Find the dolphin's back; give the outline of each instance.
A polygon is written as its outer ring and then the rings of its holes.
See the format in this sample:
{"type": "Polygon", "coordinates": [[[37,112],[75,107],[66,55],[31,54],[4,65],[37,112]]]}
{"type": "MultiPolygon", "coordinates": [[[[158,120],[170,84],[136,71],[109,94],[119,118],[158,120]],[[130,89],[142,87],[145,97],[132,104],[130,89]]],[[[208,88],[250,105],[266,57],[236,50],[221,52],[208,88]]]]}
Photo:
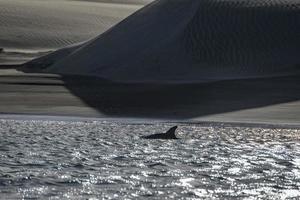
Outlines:
{"type": "Polygon", "coordinates": [[[145,139],[167,139],[165,133],[157,133],[159,134],[155,134],[143,137],[145,139]]]}
{"type": "Polygon", "coordinates": [[[175,132],[177,128],[177,126],[175,126],[171,128],[165,133],[160,133],[147,136],[142,137],[145,139],[178,139],[175,134],[175,132]]]}

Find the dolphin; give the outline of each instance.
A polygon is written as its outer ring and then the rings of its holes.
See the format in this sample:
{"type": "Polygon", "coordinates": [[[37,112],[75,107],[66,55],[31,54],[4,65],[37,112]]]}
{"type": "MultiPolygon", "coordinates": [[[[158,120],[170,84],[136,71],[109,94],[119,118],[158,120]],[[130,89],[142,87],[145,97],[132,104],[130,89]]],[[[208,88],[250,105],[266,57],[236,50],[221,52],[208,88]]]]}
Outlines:
{"type": "Polygon", "coordinates": [[[159,133],[147,136],[142,137],[142,138],[147,139],[180,139],[176,137],[175,132],[178,127],[176,126],[175,126],[171,128],[166,132],[164,133],[159,133]]]}

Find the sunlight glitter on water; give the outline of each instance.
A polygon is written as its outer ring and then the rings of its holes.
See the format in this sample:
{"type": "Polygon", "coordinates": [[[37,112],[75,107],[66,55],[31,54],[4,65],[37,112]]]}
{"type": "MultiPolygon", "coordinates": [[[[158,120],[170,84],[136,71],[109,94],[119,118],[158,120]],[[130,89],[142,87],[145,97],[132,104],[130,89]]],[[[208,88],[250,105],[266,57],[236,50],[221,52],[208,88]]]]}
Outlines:
{"type": "Polygon", "coordinates": [[[172,141],[152,140],[139,139],[143,136],[158,132],[163,132],[175,124],[166,123],[146,124],[111,122],[69,122],[0,120],[0,197],[8,199],[36,198],[67,199],[91,199],[142,198],[161,199],[172,198],[193,199],[202,198],[213,199],[236,198],[247,199],[268,198],[279,199],[300,197],[299,191],[300,183],[300,130],[296,129],[244,127],[209,124],[179,124],[178,136],[184,139],[172,141]]]}

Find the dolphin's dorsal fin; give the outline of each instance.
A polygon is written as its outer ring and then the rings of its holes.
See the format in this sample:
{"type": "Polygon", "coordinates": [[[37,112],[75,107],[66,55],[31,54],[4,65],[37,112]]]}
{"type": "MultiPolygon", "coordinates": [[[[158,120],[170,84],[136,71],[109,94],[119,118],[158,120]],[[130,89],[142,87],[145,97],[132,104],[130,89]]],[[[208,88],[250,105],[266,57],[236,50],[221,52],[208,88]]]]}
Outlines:
{"type": "Polygon", "coordinates": [[[168,136],[176,137],[175,132],[178,127],[176,126],[175,126],[171,128],[164,134],[170,135],[168,136]]]}

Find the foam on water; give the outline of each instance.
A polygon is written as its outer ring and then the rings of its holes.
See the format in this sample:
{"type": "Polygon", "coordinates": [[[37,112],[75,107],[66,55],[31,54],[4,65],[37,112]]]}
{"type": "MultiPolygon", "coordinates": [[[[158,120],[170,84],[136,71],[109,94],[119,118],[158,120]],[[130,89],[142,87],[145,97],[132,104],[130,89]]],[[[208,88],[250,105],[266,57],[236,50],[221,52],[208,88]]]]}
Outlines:
{"type": "Polygon", "coordinates": [[[149,197],[154,199],[175,198],[205,198],[210,199],[239,198],[288,198],[299,197],[300,177],[300,157],[299,129],[244,127],[237,126],[184,124],[180,125],[178,135],[184,139],[176,141],[146,140],[139,138],[141,136],[164,131],[174,124],[164,123],[153,124],[110,122],[99,121],[95,122],[58,122],[44,121],[0,120],[0,188],[1,198],[17,198],[92,199],[140,198],[149,197]]]}

